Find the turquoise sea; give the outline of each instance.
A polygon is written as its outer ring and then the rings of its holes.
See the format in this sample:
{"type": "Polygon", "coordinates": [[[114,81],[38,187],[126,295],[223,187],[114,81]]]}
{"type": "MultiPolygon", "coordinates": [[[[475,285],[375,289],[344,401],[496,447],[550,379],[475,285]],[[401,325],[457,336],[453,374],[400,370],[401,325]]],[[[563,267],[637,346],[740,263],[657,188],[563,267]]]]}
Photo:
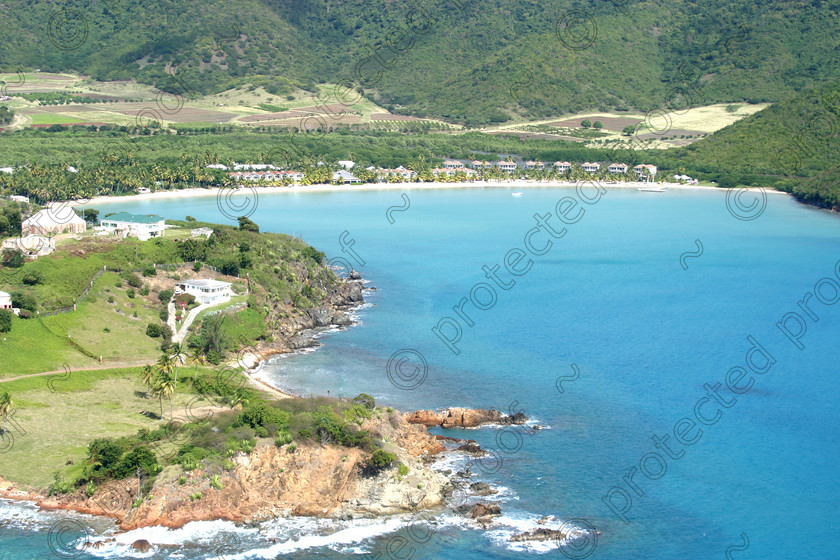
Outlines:
{"type": "MultiPolygon", "coordinates": [[[[408,410],[452,406],[493,407],[506,412],[524,411],[532,420],[526,427],[467,430],[450,434],[475,439],[494,454],[471,465],[476,478],[498,488],[503,514],[496,525],[482,530],[448,510],[428,519],[394,519],[363,522],[279,521],[246,528],[223,522],[192,524],[179,531],[145,529],[117,539],[120,544],[143,538],[166,547],[150,558],[341,558],[364,554],[380,558],[522,558],[534,556],[604,559],[828,559],[840,555],[840,476],[840,406],[840,218],[773,193],[728,198],[720,191],[637,192],[631,189],[608,189],[599,199],[594,188],[527,188],[520,197],[507,188],[301,193],[159,200],[108,202],[95,208],[228,223],[244,211],[265,231],[296,234],[337,262],[347,258],[368,282],[367,305],[356,311],[357,326],[323,334],[319,350],[273,359],[260,374],[273,384],[300,394],[374,395],[378,403],[408,410]],[[546,526],[580,526],[580,538],[525,547],[508,540],[514,532],[539,527],[537,519],[553,515],[546,526]]],[[[125,544],[107,545],[94,555],[75,549],[82,534],[95,541],[113,531],[107,522],[75,515],[39,513],[26,506],[0,503],[0,559],[131,557],[125,544]]],[[[452,459],[452,468],[463,468],[466,460],[452,459]]]]}

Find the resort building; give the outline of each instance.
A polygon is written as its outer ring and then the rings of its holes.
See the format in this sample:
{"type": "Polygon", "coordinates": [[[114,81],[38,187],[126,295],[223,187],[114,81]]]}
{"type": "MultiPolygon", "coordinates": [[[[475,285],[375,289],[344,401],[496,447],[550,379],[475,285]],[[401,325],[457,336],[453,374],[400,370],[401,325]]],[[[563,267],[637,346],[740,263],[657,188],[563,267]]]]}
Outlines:
{"type": "Polygon", "coordinates": [[[530,160],[525,162],[525,168],[528,169],[537,169],[541,170],[545,168],[543,162],[539,161],[530,161],[530,160]]]}
{"type": "Polygon", "coordinates": [[[22,235],[38,235],[45,236],[59,234],[64,232],[71,233],[82,233],[86,231],[86,224],[84,220],[76,214],[74,210],[68,206],[53,206],[47,209],[42,210],[34,214],[22,222],[22,235]]]}
{"type": "Polygon", "coordinates": [[[447,169],[464,169],[465,165],[461,162],[456,160],[445,160],[443,163],[443,167],[447,169]]]}
{"type": "Polygon", "coordinates": [[[554,163],[554,167],[557,172],[565,172],[570,170],[571,168],[571,163],[569,162],[562,162],[558,161],[554,163]]]}
{"type": "Polygon", "coordinates": [[[294,182],[300,181],[304,176],[303,172],[279,170],[274,171],[262,171],[240,172],[234,172],[227,174],[236,181],[280,181],[288,179],[294,182]]]}
{"type": "Polygon", "coordinates": [[[352,183],[361,183],[361,180],[348,171],[346,170],[341,170],[336,172],[332,176],[332,180],[335,181],[341,182],[345,184],[352,183]]]}
{"type": "Polygon", "coordinates": [[[231,283],[209,279],[196,279],[179,282],[176,286],[175,293],[177,295],[183,293],[193,295],[200,304],[212,304],[225,302],[230,300],[231,296],[231,283]]]}
{"type": "Polygon", "coordinates": [[[338,160],[338,165],[347,170],[351,170],[355,165],[355,162],[347,160],[338,160]]]}
{"type": "Polygon", "coordinates": [[[135,215],[122,212],[102,218],[100,222],[99,230],[109,232],[122,237],[126,237],[129,235],[135,235],[139,240],[144,241],[151,238],[164,236],[165,230],[165,222],[163,218],[155,215],[135,215]]]}
{"type": "Polygon", "coordinates": [[[625,173],[628,171],[629,167],[627,164],[619,163],[614,163],[607,167],[610,173],[625,173]]]}
{"type": "Polygon", "coordinates": [[[9,198],[11,201],[28,204],[29,202],[29,198],[25,196],[15,195],[11,195],[9,198]]]}
{"type": "Polygon", "coordinates": [[[581,166],[584,171],[592,173],[596,172],[600,169],[601,165],[599,163],[595,162],[595,163],[586,162],[581,166]]]}
{"type": "Polygon", "coordinates": [[[504,161],[500,161],[496,164],[500,170],[510,172],[515,171],[518,167],[515,162],[504,161]]]}
{"type": "Polygon", "coordinates": [[[8,239],[3,241],[2,248],[21,251],[28,257],[34,259],[40,256],[50,255],[55,249],[55,240],[50,237],[35,235],[29,235],[27,236],[8,239]]]}
{"type": "Polygon", "coordinates": [[[641,164],[634,167],[634,171],[639,178],[649,181],[653,180],[657,172],[657,167],[653,165],[647,164],[641,164]]]}
{"type": "Polygon", "coordinates": [[[12,310],[12,305],[11,298],[10,294],[2,291],[0,291],[0,309],[5,309],[12,310]]]}

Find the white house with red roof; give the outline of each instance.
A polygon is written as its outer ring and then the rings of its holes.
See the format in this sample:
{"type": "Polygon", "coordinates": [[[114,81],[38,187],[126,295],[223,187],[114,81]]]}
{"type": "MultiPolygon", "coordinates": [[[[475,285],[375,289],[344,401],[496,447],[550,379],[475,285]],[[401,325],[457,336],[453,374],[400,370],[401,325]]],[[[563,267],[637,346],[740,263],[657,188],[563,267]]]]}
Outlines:
{"type": "Polygon", "coordinates": [[[608,166],[608,171],[615,174],[620,173],[626,173],[630,167],[626,164],[622,163],[613,163],[608,166]]]}
{"type": "Polygon", "coordinates": [[[591,162],[586,162],[581,166],[584,171],[592,173],[596,172],[600,169],[601,165],[599,163],[595,162],[589,163],[591,162]]]}

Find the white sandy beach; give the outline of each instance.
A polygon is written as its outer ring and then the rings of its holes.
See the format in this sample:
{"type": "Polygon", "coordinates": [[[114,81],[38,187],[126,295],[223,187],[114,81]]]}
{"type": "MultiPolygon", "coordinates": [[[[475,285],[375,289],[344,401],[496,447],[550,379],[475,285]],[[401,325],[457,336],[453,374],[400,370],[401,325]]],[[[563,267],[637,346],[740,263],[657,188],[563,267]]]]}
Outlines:
{"type": "MultiPolygon", "coordinates": [[[[453,189],[470,188],[474,189],[499,188],[531,189],[536,188],[567,188],[574,187],[579,183],[562,181],[506,180],[504,181],[440,182],[420,182],[374,183],[347,185],[320,184],[303,186],[297,185],[282,187],[258,186],[246,183],[227,188],[193,188],[159,191],[150,193],[121,196],[100,196],[89,200],[71,201],[69,205],[78,205],[99,204],[108,202],[150,200],[172,198],[186,198],[202,196],[218,196],[221,190],[233,195],[239,192],[243,194],[252,193],[261,194],[323,192],[343,192],[363,190],[400,190],[453,189]]],[[[652,184],[641,182],[618,182],[614,183],[601,181],[601,185],[606,188],[636,189],[652,184]]],[[[666,183],[656,184],[676,190],[722,190],[717,187],[666,183]]],[[[765,192],[787,194],[780,191],[765,189],[765,192]]]]}

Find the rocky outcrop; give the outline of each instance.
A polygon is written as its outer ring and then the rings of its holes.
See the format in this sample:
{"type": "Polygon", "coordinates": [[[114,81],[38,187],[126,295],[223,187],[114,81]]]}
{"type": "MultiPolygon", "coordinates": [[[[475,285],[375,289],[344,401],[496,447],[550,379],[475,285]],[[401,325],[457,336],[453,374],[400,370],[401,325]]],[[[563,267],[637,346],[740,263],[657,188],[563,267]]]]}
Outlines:
{"type": "MultiPolygon", "coordinates": [[[[446,476],[429,468],[423,459],[440,452],[444,447],[421,426],[409,424],[401,413],[378,410],[376,415],[362,424],[361,429],[370,431],[376,441],[387,441],[385,450],[395,454],[399,462],[373,476],[366,475],[367,452],[360,449],[321,444],[311,441],[298,443],[296,448],[276,447],[271,439],[262,439],[250,454],[239,453],[232,458],[234,466],[229,470],[208,467],[187,472],[184,480],[177,468],[160,474],[151,490],[142,501],[138,501],[139,481],[135,479],[112,481],[102,485],[90,499],[80,490],[75,494],[50,497],[27,495],[18,499],[36,499],[44,509],[64,509],[116,518],[123,531],[155,525],[178,528],[192,521],[221,519],[237,522],[247,522],[285,516],[321,516],[347,519],[414,512],[441,505],[452,487],[446,476]],[[400,474],[398,464],[408,466],[408,474],[400,474]]],[[[5,493],[12,494],[14,486],[5,484],[5,493]]]]}
{"type": "Polygon", "coordinates": [[[553,540],[559,541],[565,539],[566,535],[563,531],[545,528],[538,528],[531,531],[524,532],[513,535],[510,539],[511,542],[518,542],[535,541],[539,542],[553,540]]]}
{"type": "Polygon", "coordinates": [[[445,428],[472,428],[490,424],[503,425],[517,425],[524,424],[528,419],[521,411],[511,416],[505,415],[494,409],[487,410],[483,409],[449,408],[437,412],[429,410],[417,411],[407,414],[408,423],[430,426],[439,426],[445,428]]]}

